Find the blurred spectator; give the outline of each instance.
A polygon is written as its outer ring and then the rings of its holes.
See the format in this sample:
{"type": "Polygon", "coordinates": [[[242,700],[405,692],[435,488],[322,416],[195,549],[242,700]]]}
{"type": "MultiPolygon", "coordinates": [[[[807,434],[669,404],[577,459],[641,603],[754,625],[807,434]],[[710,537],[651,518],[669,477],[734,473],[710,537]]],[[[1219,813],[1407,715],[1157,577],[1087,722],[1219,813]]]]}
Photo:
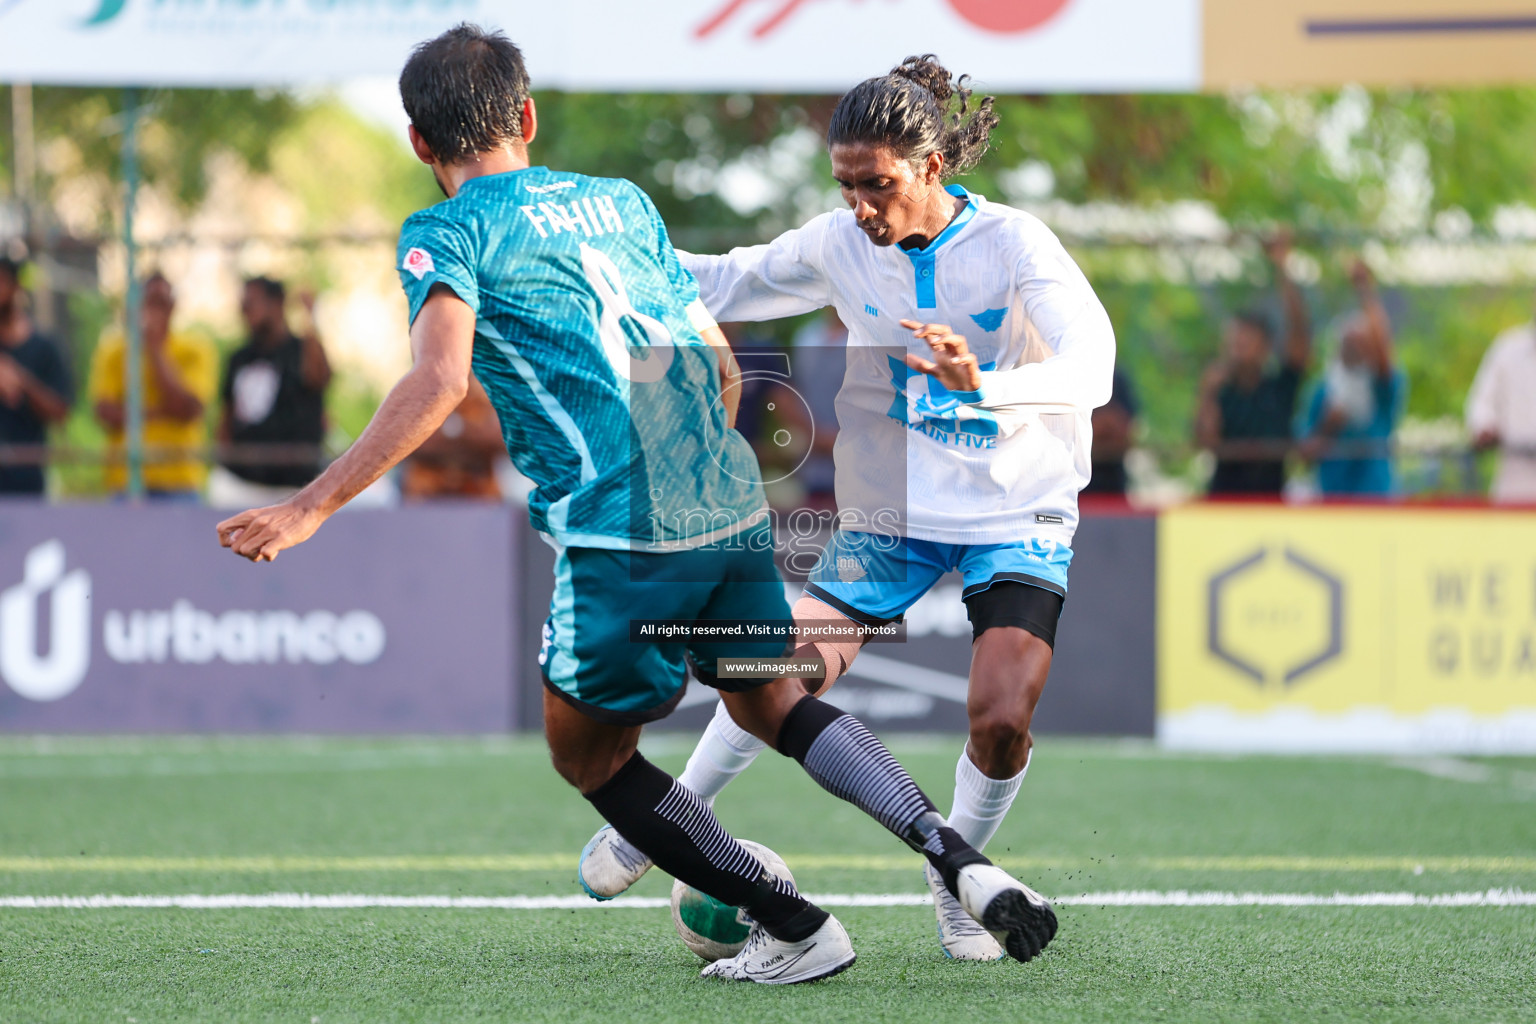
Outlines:
{"type": "Polygon", "coordinates": [[[1536,324],[1528,324],[1508,330],[1497,338],[1485,354],[1467,399],[1466,422],[1478,449],[1503,448],[1499,468],[1493,482],[1491,496],[1497,502],[1536,503],[1536,324]]]}
{"type": "Polygon", "coordinates": [[[1289,445],[1297,397],[1311,357],[1311,327],[1304,298],[1285,267],[1290,253],[1289,237],[1281,234],[1265,246],[1286,311],[1286,339],[1279,366],[1271,368],[1272,330],[1268,318],[1260,312],[1241,312],[1225,325],[1224,358],[1209,368],[1202,379],[1196,422],[1197,443],[1218,456],[1210,488],[1211,495],[1280,495],[1284,484],[1284,458],[1289,445]]]}
{"type": "Polygon", "coordinates": [[[1350,273],[1362,308],[1345,320],[1298,428],[1304,456],[1317,462],[1318,487],[1324,496],[1389,496],[1396,491],[1390,441],[1404,410],[1407,388],[1406,374],[1395,365],[1390,322],[1378,294],[1372,274],[1364,262],[1357,259],[1350,273]]]}
{"type": "MultiPolygon", "coordinates": [[[[155,500],[198,501],[206,473],[201,451],[208,441],[203,411],[214,396],[217,380],[217,353],[211,341],[198,333],[171,330],[176,295],[167,277],[157,272],[144,281],[140,316],[145,458],[142,478],[147,496],[155,500]]],[[[93,356],[88,389],[95,416],[106,429],[113,456],[107,467],[107,487],[114,492],[124,492],[128,483],[123,451],[126,420],[126,340],[120,332],[104,336],[93,356]]]]}
{"type": "Polygon", "coordinates": [[[845,378],[847,330],[833,307],[825,307],[821,316],[798,331],[792,341],[789,383],[776,385],[774,399],[778,420],[791,434],[791,442],[796,452],[805,451],[805,439],[809,439],[809,451],[794,476],[804,489],[804,506],[821,510],[835,510],[833,449],[838,431],[836,399],[845,378]]]}
{"type": "Polygon", "coordinates": [[[287,318],[285,285],[269,277],[256,277],[245,282],[240,311],[249,332],[247,342],[230,355],[221,386],[222,410],[218,430],[220,444],[233,446],[210,476],[209,499],[217,507],[253,507],[282,501],[319,475],[325,428],[324,398],[332,371],[314,325],[314,296],[302,296],[308,322],[304,337],[293,334],[287,318]]]}
{"type": "Polygon", "coordinates": [[[0,494],[41,496],[45,490],[43,459],[46,450],[48,426],[66,420],[72,398],[72,381],[64,357],[53,340],[37,331],[28,311],[26,294],[21,285],[21,265],[11,260],[0,257],[0,446],[24,450],[0,456],[0,494]]]}
{"type": "Polygon", "coordinates": [[[1092,413],[1092,472],[1090,480],[1082,493],[1089,495],[1125,495],[1129,486],[1123,458],[1132,445],[1139,407],[1129,378],[1118,367],[1113,372],[1112,394],[1109,402],[1092,413]]]}
{"type": "Polygon", "coordinates": [[[408,500],[446,498],[500,500],[502,495],[497,476],[497,466],[506,451],[498,415],[483,388],[476,379],[471,378],[469,390],[464,400],[444,422],[406,461],[402,469],[401,495],[408,500]]]}

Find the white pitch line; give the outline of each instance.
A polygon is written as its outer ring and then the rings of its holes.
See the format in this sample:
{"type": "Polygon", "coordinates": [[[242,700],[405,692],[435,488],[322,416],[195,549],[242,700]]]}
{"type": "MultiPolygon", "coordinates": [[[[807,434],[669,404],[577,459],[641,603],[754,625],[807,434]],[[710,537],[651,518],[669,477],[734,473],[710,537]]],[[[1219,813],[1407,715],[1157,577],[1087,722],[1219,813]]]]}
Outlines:
{"type": "Polygon", "coordinates": [[[1485,891],[1425,895],[1405,892],[1341,893],[1326,894],[1159,891],[1123,891],[1060,897],[1053,900],[1056,905],[1076,906],[1227,907],[1261,906],[1304,907],[1511,907],[1536,906],[1536,894],[1517,890],[1490,889],[1485,891]]]}
{"type": "Polygon", "coordinates": [[[75,909],[120,908],[231,909],[310,909],[411,908],[538,910],[543,909],[629,908],[644,909],[666,907],[670,901],[664,898],[622,897],[606,903],[599,903],[586,896],[541,896],[457,897],[430,895],[401,895],[270,893],[266,894],[104,895],[78,896],[0,896],[0,908],[75,909]]]}
{"type": "MultiPolygon", "coordinates": [[[[78,896],[0,896],[0,909],[340,909],[385,908],[540,910],[615,909],[658,909],[670,905],[666,898],[622,897],[601,904],[584,896],[463,896],[269,893],[265,894],[100,895],[78,896]]],[[[1343,893],[1328,894],[1161,891],[1116,891],[1056,897],[1056,906],[1125,907],[1536,907],[1536,892],[1493,888],[1485,891],[1426,895],[1406,892],[1343,893]]],[[[807,897],[821,906],[834,908],[924,906],[932,901],[927,894],[812,894],[807,897]]]]}

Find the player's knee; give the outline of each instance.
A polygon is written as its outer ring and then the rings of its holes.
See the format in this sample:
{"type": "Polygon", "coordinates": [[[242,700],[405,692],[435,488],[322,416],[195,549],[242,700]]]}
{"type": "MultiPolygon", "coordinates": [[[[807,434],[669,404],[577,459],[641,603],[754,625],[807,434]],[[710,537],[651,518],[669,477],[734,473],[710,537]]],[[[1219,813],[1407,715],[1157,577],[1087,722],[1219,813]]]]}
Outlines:
{"type": "Polygon", "coordinates": [[[582,786],[583,774],[580,759],[558,751],[551,749],[550,754],[551,763],[558,775],[568,783],[576,788],[585,792],[582,786]]]}
{"type": "Polygon", "coordinates": [[[743,730],[768,744],[773,745],[784,720],[795,705],[806,694],[799,680],[782,678],[752,690],[736,693],[722,693],[722,699],[732,720],[743,730]]]}
{"type": "Polygon", "coordinates": [[[1013,778],[1022,770],[1028,759],[1030,742],[1030,735],[1027,725],[1020,723],[1016,717],[1000,713],[987,713],[972,716],[968,748],[972,761],[987,776],[997,779],[1013,778]]]}
{"type": "Polygon", "coordinates": [[[1006,708],[982,708],[971,715],[969,734],[972,749],[990,761],[999,758],[1010,758],[1016,753],[1022,753],[1026,748],[1029,731],[1027,719],[1023,719],[1016,713],[1006,708]]]}
{"type": "Polygon", "coordinates": [[[847,650],[840,648],[836,645],[817,642],[804,644],[794,651],[793,658],[797,661],[820,661],[823,667],[821,673],[801,677],[800,683],[805,693],[818,696],[826,692],[844,671],[847,663],[846,659],[851,657],[847,650]]]}
{"type": "Polygon", "coordinates": [[[794,606],[793,615],[796,622],[811,639],[795,650],[795,658],[820,659],[825,666],[821,676],[803,679],[805,691],[817,695],[825,693],[854,660],[865,640],[859,625],[850,618],[813,597],[803,596],[794,606]]]}
{"type": "Polygon", "coordinates": [[[593,756],[589,753],[551,749],[550,755],[553,768],[565,781],[584,794],[594,791],[610,779],[620,765],[614,763],[614,758],[593,756]]]}

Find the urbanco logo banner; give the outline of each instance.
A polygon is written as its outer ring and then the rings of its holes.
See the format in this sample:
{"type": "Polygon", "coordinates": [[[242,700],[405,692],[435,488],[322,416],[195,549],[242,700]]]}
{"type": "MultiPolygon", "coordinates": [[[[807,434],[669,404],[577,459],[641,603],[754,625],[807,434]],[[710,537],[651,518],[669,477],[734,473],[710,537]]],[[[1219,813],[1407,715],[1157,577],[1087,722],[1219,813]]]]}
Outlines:
{"type": "Polygon", "coordinates": [[[0,676],[17,694],[34,701],[53,701],[68,695],[83,682],[90,664],[91,648],[90,625],[91,579],[83,569],[66,570],[66,552],[63,543],[55,538],[33,548],[26,556],[23,580],[0,593],[0,676]],[[46,600],[49,604],[50,627],[45,653],[41,653],[38,625],[42,618],[39,605],[46,600]]]}
{"type": "Polygon", "coordinates": [[[516,568],[511,508],[501,506],[390,510],[339,515],[316,538],[270,565],[253,565],[219,548],[214,527],[221,514],[205,509],[110,505],[49,506],[15,502],[0,504],[0,732],[498,732],[514,726],[512,690],[516,670],[511,577],[516,568]]]}

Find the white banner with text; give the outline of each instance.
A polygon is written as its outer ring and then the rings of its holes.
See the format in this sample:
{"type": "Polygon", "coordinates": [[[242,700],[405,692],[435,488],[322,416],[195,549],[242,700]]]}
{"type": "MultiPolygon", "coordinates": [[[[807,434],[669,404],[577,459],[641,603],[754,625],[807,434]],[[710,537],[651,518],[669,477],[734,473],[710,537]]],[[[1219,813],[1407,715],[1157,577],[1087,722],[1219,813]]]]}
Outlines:
{"type": "Polygon", "coordinates": [[[462,20],[503,29],[524,49],[535,87],[586,90],[840,92],[859,80],[883,72],[909,54],[931,51],[987,89],[1006,92],[1188,90],[1199,86],[1201,0],[585,0],[540,5],[522,0],[0,0],[0,80],[79,85],[282,86],[396,74],[413,45],[462,20]]]}

